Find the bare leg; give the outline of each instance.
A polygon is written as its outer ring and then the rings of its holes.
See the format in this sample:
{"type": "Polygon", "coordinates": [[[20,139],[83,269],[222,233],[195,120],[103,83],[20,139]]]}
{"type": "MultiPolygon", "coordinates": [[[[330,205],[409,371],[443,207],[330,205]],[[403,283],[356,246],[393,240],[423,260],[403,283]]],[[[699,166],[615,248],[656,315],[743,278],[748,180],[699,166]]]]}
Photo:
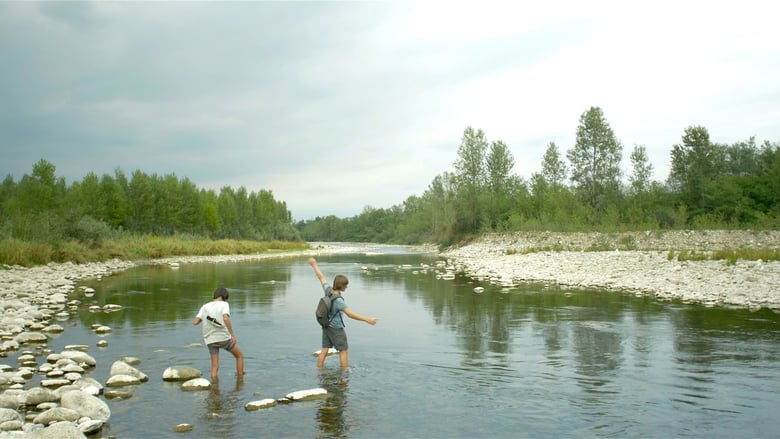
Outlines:
{"type": "Polygon", "coordinates": [[[237,375],[240,377],[244,375],[244,358],[242,352],[237,345],[229,352],[235,357],[236,363],[236,367],[237,375]]]}
{"type": "Polygon", "coordinates": [[[345,368],[348,367],[348,351],[346,348],[345,350],[339,351],[340,363],[341,368],[345,368]]]}
{"type": "Polygon", "coordinates": [[[219,356],[218,352],[210,354],[211,362],[211,380],[215,382],[218,378],[219,362],[219,356]]]}
{"type": "Polygon", "coordinates": [[[325,357],[326,359],[329,349],[330,348],[323,347],[320,352],[317,359],[317,367],[321,369],[324,365],[325,357]]]}

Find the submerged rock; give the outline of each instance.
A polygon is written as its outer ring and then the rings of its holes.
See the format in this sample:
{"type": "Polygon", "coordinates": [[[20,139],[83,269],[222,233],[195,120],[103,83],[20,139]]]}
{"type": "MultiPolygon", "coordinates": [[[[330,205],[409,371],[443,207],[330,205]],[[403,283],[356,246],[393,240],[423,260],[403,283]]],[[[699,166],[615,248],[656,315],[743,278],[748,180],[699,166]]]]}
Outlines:
{"type": "Polygon", "coordinates": [[[194,430],[194,426],[190,424],[179,424],[174,427],[173,431],[176,432],[189,432],[194,430]]]}

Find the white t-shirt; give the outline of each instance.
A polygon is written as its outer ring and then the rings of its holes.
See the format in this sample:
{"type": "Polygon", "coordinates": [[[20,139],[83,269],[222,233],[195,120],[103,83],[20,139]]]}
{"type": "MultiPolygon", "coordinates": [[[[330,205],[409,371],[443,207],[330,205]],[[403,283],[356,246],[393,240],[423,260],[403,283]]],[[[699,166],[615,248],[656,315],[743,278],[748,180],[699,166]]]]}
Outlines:
{"type": "Polygon", "coordinates": [[[197,315],[202,321],[202,333],[205,343],[208,344],[229,340],[231,337],[229,331],[225,325],[223,317],[225,314],[230,315],[228,302],[215,300],[202,305],[197,315]]]}

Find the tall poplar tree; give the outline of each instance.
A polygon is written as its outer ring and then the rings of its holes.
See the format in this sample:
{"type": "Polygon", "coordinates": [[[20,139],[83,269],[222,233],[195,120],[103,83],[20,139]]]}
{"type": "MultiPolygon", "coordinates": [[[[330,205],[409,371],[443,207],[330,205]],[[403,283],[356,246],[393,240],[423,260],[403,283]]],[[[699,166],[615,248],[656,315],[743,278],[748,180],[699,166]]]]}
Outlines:
{"type": "Polygon", "coordinates": [[[506,144],[501,140],[491,142],[488,154],[486,158],[486,182],[488,199],[486,204],[489,206],[487,219],[490,227],[494,229],[497,225],[505,223],[510,213],[512,199],[517,185],[515,183],[511,172],[515,163],[514,159],[506,144]]]}
{"type": "Polygon", "coordinates": [[[480,220],[480,198],[485,186],[486,176],[485,170],[486,154],[488,147],[488,142],[482,130],[475,130],[471,127],[467,127],[464,131],[460,146],[458,150],[458,157],[454,164],[458,187],[458,201],[463,207],[459,212],[464,215],[464,222],[471,231],[477,231],[480,220]]]}
{"type": "Polygon", "coordinates": [[[554,142],[550,142],[547,147],[542,159],[542,168],[541,175],[549,186],[558,187],[563,185],[566,179],[567,171],[566,165],[562,158],[557,146],[554,142]]]}
{"type": "Polygon", "coordinates": [[[619,195],[620,179],[620,163],[622,159],[622,146],[605,118],[602,110],[598,107],[592,107],[581,115],[579,125],[577,129],[575,146],[566,153],[571,165],[571,180],[580,196],[596,215],[604,211],[613,196],[619,195]]]}

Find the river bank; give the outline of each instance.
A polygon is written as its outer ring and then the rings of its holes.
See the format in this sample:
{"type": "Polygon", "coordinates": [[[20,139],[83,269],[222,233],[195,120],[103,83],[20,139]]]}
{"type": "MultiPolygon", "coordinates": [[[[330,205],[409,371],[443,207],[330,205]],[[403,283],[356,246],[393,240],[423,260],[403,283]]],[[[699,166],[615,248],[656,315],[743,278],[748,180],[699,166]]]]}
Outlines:
{"type": "Polygon", "coordinates": [[[724,260],[682,261],[669,257],[670,250],[711,251],[748,248],[755,249],[780,247],[780,231],[669,231],[665,232],[636,232],[616,234],[581,233],[527,233],[523,232],[485,235],[468,244],[443,251],[440,256],[450,259],[458,270],[474,278],[490,280],[504,284],[527,282],[551,283],[578,288],[596,288],[650,296],[663,300],[680,300],[686,303],[699,303],[709,306],[757,309],[768,308],[780,313],[780,261],[737,261],[731,264],[724,260]]]}

